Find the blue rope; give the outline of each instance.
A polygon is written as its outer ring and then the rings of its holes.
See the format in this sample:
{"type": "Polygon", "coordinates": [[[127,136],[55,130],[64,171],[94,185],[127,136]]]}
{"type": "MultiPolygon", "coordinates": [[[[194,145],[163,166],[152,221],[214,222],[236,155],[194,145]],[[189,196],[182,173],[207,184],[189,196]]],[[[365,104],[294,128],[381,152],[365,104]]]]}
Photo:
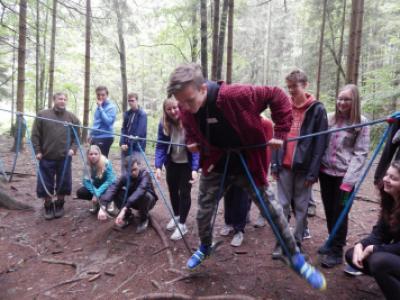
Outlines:
{"type": "Polygon", "coordinates": [[[19,114],[17,114],[18,121],[17,122],[18,126],[17,131],[17,139],[16,143],[15,154],[12,167],[9,178],[8,177],[8,182],[11,182],[12,180],[13,175],[15,171],[17,161],[20,150],[21,141],[22,125],[22,116],[19,114]]]}
{"type": "Polygon", "coordinates": [[[159,182],[156,178],[153,171],[152,170],[149,162],[146,155],[143,150],[139,142],[137,142],[137,145],[144,160],[151,176],[155,183],[157,188],[158,189],[164,204],[166,206],[169,213],[174,221],[175,224],[180,233],[185,246],[190,255],[192,252],[190,246],[189,246],[187,241],[181,231],[178,225],[178,222],[174,219],[174,214],[171,207],[169,206],[163,191],[159,182]]]}
{"type": "Polygon", "coordinates": [[[66,145],[64,162],[62,171],[61,176],[61,180],[60,178],[59,185],[60,185],[57,190],[56,193],[57,194],[59,193],[63,185],[65,174],[68,164],[71,159],[70,155],[69,157],[69,152],[71,145],[71,133],[70,126],[66,123],[63,125],[66,127],[67,133],[66,145]]]}
{"type": "Polygon", "coordinates": [[[349,198],[346,202],[345,206],[343,209],[328,238],[324,245],[325,248],[329,248],[339,229],[350,210],[356,195],[358,192],[369,171],[371,167],[373,162],[377,156],[385,141],[386,140],[393,125],[389,125],[386,129],[379,142],[374,152],[367,165],[367,166],[360,179],[357,183],[354,189],[349,198]]]}
{"type": "MultiPolygon", "coordinates": [[[[250,172],[243,156],[241,152],[238,152],[241,162],[246,174],[253,189],[257,197],[257,199],[275,235],[287,258],[290,258],[291,256],[289,251],[278,229],[274,223],[270,212],[268,208],[265,204],[259,190],[256,185],[254,180],[250,172]]],[[[289,259],[290,263],[291,264],[292,264],[291,259],[289,259]]]]}
{"type": "Polygon", "coordinates": [[[215,223],[219,205],[220,199],[222,198],[224,191],[224,187],[227,175],[229,161],[230,159],[231,152],[232,151],[228,150],[227,155],[225,162],[223,175],[221,181],[219,189],[217,196],[217,202],[216,206],[214,210],[211,228],[211,233],[212,235],[213,231],[215,223]]]}
{"type": "MultiPolygon", "coordinates": [[[[132,141],[129,145],[129,153],[128,151],[129,158],[127,172],[127,178],[126,187],[122,204],[122,206],[125,206],[128,196],[129,188],[131,180],[131,176],[130,176],[132,164],[133,155],[133,144],[132,141]]],[[[122,163],[122,168],[124,168],[125,162],[124,160],[122,163]]]]}
{"type": "Polygon", "coordinates": [[[21,116],[23,125],[25,128],[26,132],[26,136],[27,142],[30,148],[31,152],[32,158],[34,162],[37,175],[47,195],[48,195],[51,199],[54,195],[49,192],[45,184],[42,173],[39,166],[38,160],[36,159],[36,155],[34,147],[30,137],[30,133],[26,121],[23,117],[22,118],[21,116]]]}

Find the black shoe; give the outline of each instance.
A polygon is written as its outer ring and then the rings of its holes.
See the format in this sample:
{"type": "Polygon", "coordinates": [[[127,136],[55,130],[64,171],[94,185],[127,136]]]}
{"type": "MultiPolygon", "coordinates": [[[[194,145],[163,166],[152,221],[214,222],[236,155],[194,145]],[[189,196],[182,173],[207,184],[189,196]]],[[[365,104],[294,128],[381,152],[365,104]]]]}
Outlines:
{"type": "Polygon", "coordinates": [[[92,206],[89,210],[90,213],[94,215],[98,215],[97,214],[100,208],[100,204],[98,202],[94,202],[94,204],[92,201],[92,206]]]}
{"type": "Polygon", "coordinates": [[[54,202],[53,204],[52,200],[49,200],[44,202],[44,217],[46,220],[50,220],[54,218],[55,218],[54,207],[54,202]]]}
{"type": "Polygon", "coordinates": [[[321,266],[325,268],[332,268],[343,263],[343,259],[342,255],[335,254],[331,253],[323,257],[321,261],[321,266]]]}
{"type": "Polygon", "coordinates": [[[64,214],[64,200],[56,200],[54,204],[54,217],[57,218],[61,218],[64,214]]]}
{"type": "Polygon", "coordinates": [[[323,246],[321,246],[318,250],[318,254],[325,255],[329,254],[331,251],[331,249],[326,247],[325,246],[324,244],[323,246]]]}

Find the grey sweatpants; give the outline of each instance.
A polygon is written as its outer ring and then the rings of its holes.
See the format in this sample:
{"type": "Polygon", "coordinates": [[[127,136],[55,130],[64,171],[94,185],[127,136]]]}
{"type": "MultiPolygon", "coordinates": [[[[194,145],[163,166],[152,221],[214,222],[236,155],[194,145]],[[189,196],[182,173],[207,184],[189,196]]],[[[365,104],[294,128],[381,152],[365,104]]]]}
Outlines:
{"type": "MultiPolygon", "coordinates": [[[[212,241],[212,217],[219,199],[217,199],[223,175],[219,173],[212,172],[206,176],[201,175],[200,180],[197,217],[198,231],[201,242],[204,245],[211,245],[212,241]]],[[[290,255],[294,255],[298,250],[294,237],[289,228],[286,215],[284,215],[282,208],[279,202],[275,197],[271,189],[267,186],[258,187],[263,201],[271,215],[273,223],[274,223],[290,255]]],[[[245,175],[231,175],[226,178],[224,190],[227,190],[230,185],[234,184],[244,189],[260,210],[262,215],[267,218],[265,213],[260,204],[256,196],[256,194],[248,179],[245,175]]]]}
{"type": "Polygon", "coordinates": [[[308,187],[305,187],[306,175],[305,173],[297,172],[284,168],[279,173],[279,179],[277,182],[277,193],[279,201],[283,209],[284,215],[288,218],[290,214],[290,206],[292,199],[294,203],[294,211],[296,223],[294,234],[297,244],[300,245],[303,239],[304,230],[307,225],[307,213],[311,192],[312,186],[308,187]]]}

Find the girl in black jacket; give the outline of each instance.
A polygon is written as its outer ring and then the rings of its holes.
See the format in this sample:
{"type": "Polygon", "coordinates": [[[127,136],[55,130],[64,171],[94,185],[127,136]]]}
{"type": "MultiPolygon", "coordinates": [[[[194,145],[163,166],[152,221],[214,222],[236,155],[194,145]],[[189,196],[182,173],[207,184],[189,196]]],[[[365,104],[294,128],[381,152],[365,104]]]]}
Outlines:
{"type": "Polygon", "coordinates": [[[381,189],[381,211],[379,220],[368,237],[362,240],[346,252],[346,260],[349,265],[366,274],[373,276],[387,299],[398,299],[400,292],[400,161],[394,161],[389,167],[383,180],[383,189],[381,189]]]}

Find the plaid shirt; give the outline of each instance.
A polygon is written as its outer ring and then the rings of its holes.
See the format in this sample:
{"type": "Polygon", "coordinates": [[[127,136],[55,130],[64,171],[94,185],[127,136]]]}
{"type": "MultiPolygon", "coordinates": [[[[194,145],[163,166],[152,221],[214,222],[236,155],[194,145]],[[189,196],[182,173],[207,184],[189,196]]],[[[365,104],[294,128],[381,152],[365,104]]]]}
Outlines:
{"type": "MultiPolygon", "coordinates": [[[[233,85],[229,85],[222,83],[219,90],[217,101],[217,106],[222,112],[226,119],[237,133],[243,146],[261,144],[267,141],[267,134],[260,115],[267,107],[270,107],[272,120],[275,124],[274,129],[274,138],[285,139],[290,129],[292,121],[292,110],[290,100],[284,91],[278,87],[243,85],[237,84],[233,85]]],[[[187,144],[198,143],[201,148],[201,166],[205,175],[207,175],[223,154],[222,150],[216,147],[211,146],[200,130],[194,115],[187,111],[181,110],[183,124],[186,130],[187,144]],[[207,147],[207,154],[203,149],[207,147]]],[[[246,156],[247,163],[257,185],[259,186],[267,184],[267,179],[268,167],[265,146],[244,151],[246,156]]]]}

